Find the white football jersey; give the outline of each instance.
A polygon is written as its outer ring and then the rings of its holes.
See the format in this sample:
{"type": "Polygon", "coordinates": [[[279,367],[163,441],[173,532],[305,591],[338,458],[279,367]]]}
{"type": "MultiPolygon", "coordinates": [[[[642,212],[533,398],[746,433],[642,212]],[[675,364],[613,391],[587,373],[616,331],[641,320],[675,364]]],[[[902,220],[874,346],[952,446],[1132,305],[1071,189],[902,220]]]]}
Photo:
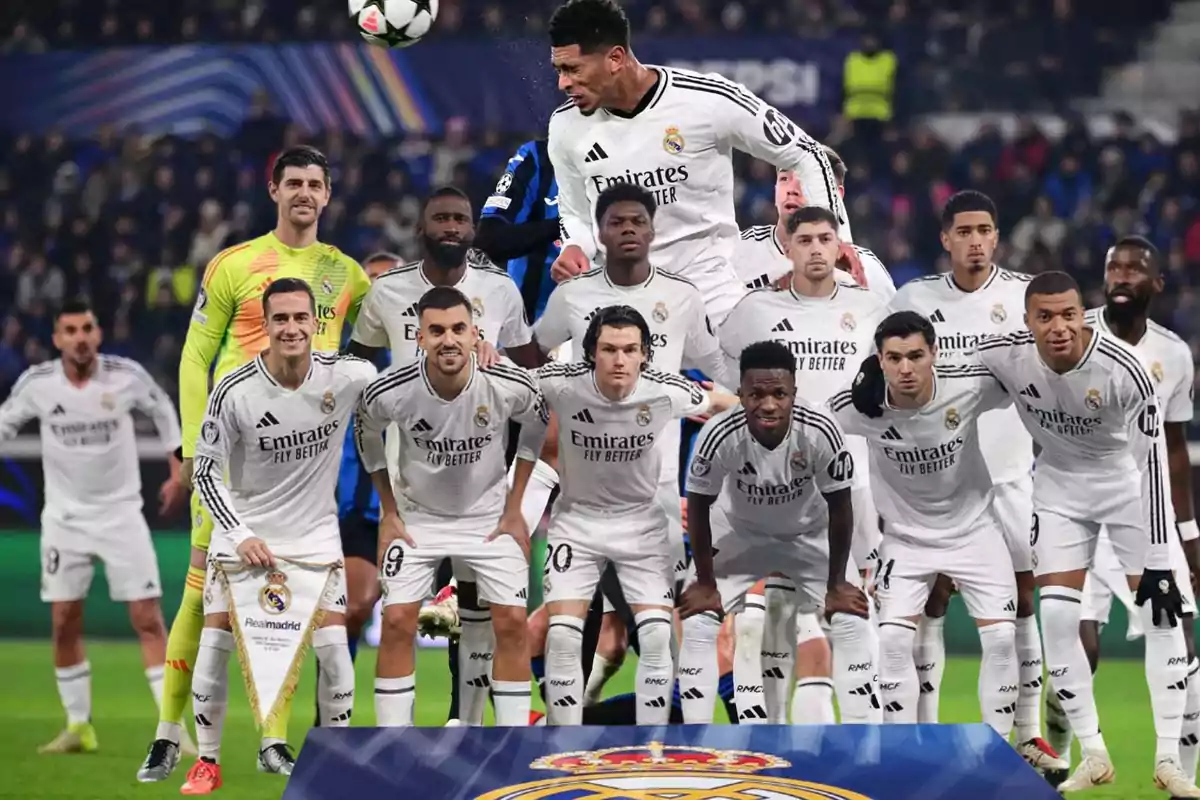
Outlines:
{"type": "MultiPolygon", "coordinates": [[[[503,511],[506,497],[506,441],[508,421],[548,424],[548,413],[531,373],[506,360],[486,369],[478,369],[472,357],[470,381],[456,398],[446,401],[431,387],[426,372],[427,358],[379,376],[364,389],[356,417],[358,448],[368,474],[386,468],[383,433],[394,422],[402,437],[402,450],[412,456],[401,463],[400,510],[457,519],[488,518],[493,526],[503,511]]],[[[481,522],[480,538],[492,532],[481,522]]]]}
{"type": "Polygon", "coordinates": [[[743,87],[721,76],[652,65],[659,79],[635,111],[628,114],[601,109],[585,116],[572,102],[559,107],[550,117],[547,146],[559,188],[559,210],[565,246],[578,245],[593,260],[599,251],[593,212],[597,197],[605,188],[619,182],[635,183],[652,192],[658,205],[652,254],[654,264],[690,279],[708,299],[737,279],[730,264],[739,233],[735,217],[732,152],[736,149],[784,169],[795,170],[807,199],[832,210],[842,222],[843,239],[851,240],[848,223],[832,168],[821,146],[785,116],[743,87]]]}
{"type": "Polygon", "coordinates": [[[1141,436],[1152,443],[1161,425],[1153,381],[1138,359],[1118,340],[1096,328],[1084,328],[1092,334],[1079,365],[1062,375],[1046,366],[1029,331],[983,340],[976,353],[979,360],[1010,392],[1026,427],[1039,447],[1034,476],[1034,512],[1051,512],[1069,519],[1144,527],[1150,539],[1147,567],[1170,569],[1163,492],[1154,490],[1145,505],[1138,500],[1143,496],[1142,469],[1153,475],[1162,470],[1158,448],[1136,442],[1141,436]]]}
{"type": "Polygon", "coordinates": [[[854,408],[849,390],[838,393],[829,404],[845,433],[867,437],[872,489],[878,513],[883,517],[885,534],[923,545],[953,546],[956,536],[971,529],[973,523],[990,507],[993,497],[993,483],[980,448],[977,424],[980,414],[1008,404],[1009,398],[1004,388],[985,368],[936,365],[932,400],[920,409],[901,409],[887,406],[880,418],[867,418],[854,408]]]}
{"type": "Polygon", "coordinates": [[[0,408],[0,439],[12,439],[27,422],[38,419],[43,459],[45,513],[57,519],[103,515],[119,505],[143,507],[137,442],[131,412],[137,410],[152,418],[165,453],[173,453],[181,444],[180,424],[172,402],[140,364],[128,359],[110,355],[99,355],[92,375],[81,388],[69,382],[60,358],[25,370],[0,408]]]}
{"type": "MultiPolygon", "coordinates": [[[[983,337],[1024,331],[1025,290],[1032,276],[993,266],[991,275],[979,289],[969,293],[960,289],[950,273],[917,278],[902,286],[891,302],[889,311],[912,310],[930,319],[937,333],[938,356],[941,363],[963,362],[965,353],[976,348],[983,337]]],[[[1019,421],[1017,408],[1010,407],[985,415],[979,422],[980,443],[994,481],[998,484],[1027,478],[1033,463],[1032,439],[1019,421]]]]}
{"type": "MultiPolygon", "coordinates": [[[[369,347],[390,348],[393,369],[416,360],[420,354],[417,344],[417,334],[420,328],[417,305],[422,296],[434,286],[424,274],[421,261],[386,271],[376,279],[363,301],[352,335],[354,341],[369,347]]],[[[454,286],[470,300],[481,339],[500,349],[528,344],[532,338],[532,332],[526,320],[523,301],[518,289],[505,271],[470,259],[462,279],[454,286]]]]}
{"type": "MultiPolygon", "coordinates": [[[[773,287],[778,280],[792,271],[792,264],[785,254],[779,239],[776,225],[758,225],[744,229],[735,248],[734,267],[739,280],[749,288],[753,289],[773,287]]],[[[853,245],[863,267],[869,290],[880,297],[885,303],[890,301],[897,291],[890,273],[880,260],[870,249],[853,245]]],[[[838,282],[847,285],[857,285],[852,276],[843,270],[839,270],[834,274],[838,282]]]]}
{"type": "Polygon", "coordinates": [[[378,374],[370,362],[349,356],[314,351],[305,381],[295,390],[280,386],[267,370],[263,355],[224,376],[211,393],[196,449],[194,483],[214,522],[214,552],[222,549],[232,553],[237,544],[251,536],[262,539],[275,555],[300,559],[333,559],[342,557],[335,493],[347,424],[364,387],[378,374]],[[228,472],[228,484],[221,479],[228,472]]]}
{"type": "Polygon", "coordinates": [[[815,537],[817,545],[827,548],[828,509],[823,495],[850,488],[856,463],[845,448],[840,426],[829,413],[798,400],[793,408],[790,431],[781,444],[773,449],[766,448],[751,434],[745,409],[739,406],[712,417],[699,433],[687,475],[687,492],[720,497],[715,503],[722,507],[738,535],[757,535],[774,538],[815,537]]]}
{"type": "MultiPolygon", "coordinates": [[[[656,497],[661,471],[659,440],[665,427],[684,417],[705,414],[709,409],[709,397],[698,385],[678,375],[645,368],[629,397],[615,402],[603,396],[596,384],[594,370],[584,363],[551,363],[536,371],[540,388],[550,409],[558,416],[560,494],[557,504],[564,510],[574,508],[599,516],[634,513],[658,506],[656,497]]],[[[528,424],[521,431],[522,451],[536,453],[540,449],[531,443],[543,439],[546,430],[528,424]]]]}

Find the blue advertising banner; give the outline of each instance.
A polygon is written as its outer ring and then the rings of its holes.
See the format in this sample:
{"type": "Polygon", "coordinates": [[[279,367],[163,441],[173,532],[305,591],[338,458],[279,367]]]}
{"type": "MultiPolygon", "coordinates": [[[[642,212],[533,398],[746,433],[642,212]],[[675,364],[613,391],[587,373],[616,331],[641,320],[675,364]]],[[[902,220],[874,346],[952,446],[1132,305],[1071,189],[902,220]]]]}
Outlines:
{"type": "Polygon", "coordinates": [[[861,726],[786,726],[681,725],[657,727],[469,728],[313,728],[284,793],[284,800],[312,800],[349,797],[372,800],[404,796],[453,800],[595,800],[602,798],[794,798],[834,800],[986,800],[1020,797],[1024,800],[1053,800],[1060,796],[987,725],[861,726]]]}
{"type": "MultiPolygon", "coordinates": [[[[0,57],[0,126],[11,131],[40,133],[57,128],[72,137],[87,136],[103,125],[188,136],[210,131],[225,137],[237,132],[257,93],[266,92],[276,112],[308,132],[336,128],[371,140],[406,133],[438,135],[447,119],[463,116],[474,126],[524,134],[543,130],[551,111],[563,101],[549,62],[549,45],[543,40],[463,41],[434,39],[408,49],[391,51],[354,42],[317,44],[144,47],[0,57]]],[[[742,84],[805,126],[822,127],[838,108],[843,61],[854,42],[845,38],[725,37],[639,38],[635,51],[644,62],[719,73],[742,84]]]]}

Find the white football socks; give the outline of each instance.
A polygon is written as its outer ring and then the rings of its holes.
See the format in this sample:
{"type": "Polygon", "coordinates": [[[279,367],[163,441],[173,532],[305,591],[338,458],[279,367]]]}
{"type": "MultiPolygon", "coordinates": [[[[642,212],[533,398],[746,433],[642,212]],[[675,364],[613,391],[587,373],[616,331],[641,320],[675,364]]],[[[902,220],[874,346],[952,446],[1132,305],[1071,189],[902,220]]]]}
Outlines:
{"type": "Polygon", "coordinates": [[[1145,674],[1149,690],[1156,735],[1156,762],[1166,758],[1179,762],[1184,710],[1187,692],[1188,659],[1182,629],[1178,624],[1174,628],[1153,625],[1151,603],[1147,602],[1138,609],[1144,629],[1145,674]]]}
{"type": "Polygon", "coordinates": [[[461,633],[458,645],[459,660],[458,673],[460,708],[459,717],[465,725],[482,726],[491,686],[491,669],[495,644],[491,613],[490,609],[471,609],[462,607],[460,598],[459,614],[461,633]]]}
{"type": "Polygon", "coordinates": [[[923,616],[919,624],[915,646],[914,657],[919,680],[920,692],[918,711],[918,719],[921,723],[936,724],[939,720],[940,693],[946,658],[944,636],[944,617],[934,618],[923,616]]]}
{"type": "Polygon", "coordinates": [[[982,652],[981,665],[978,683],[978,691],[983,722],[991,726],[1006,741],[1012,732],[1019,695],[1019,669],[1016,656],[1016,634],[1014,623],[1004,621],[978,628],[982,652]]]}
{"type": "Polygon", "coordinates": [[[837,690],[841,721],[848,724],[881,724],[884,720],[880,691],[879,665],[874,662],[876,631],[870,620],[838,612],[831,620],[829,637],[832,651],[833,683],[837,690]]]}
{"type": "Polygon", "coordinates": [[[682,644],[678,667],[678,677],[683,719],[686,724],[710,724],[713,720],[720,679],[718,665],[717,642],[721,624],[715,612],[707,611],[683,620],[682,644]]]}
{"type": "Polygon", "coordinates": [[[1018,660],[1019,684],[1016,715],[1014,721],[1017,742],[1022,743],[1042,736],[1041,723],[1041,713],[1043,678],[1043,664],[1041,639],[1036,616],[1017,618],[1015,623],[1016,641],[1016,655],[1018,660]]]}
{"type": "Polygon", "coordinates": [[[549,618],[545,652],[545,685],[547,725],[581,725],[583,714],[583,693],[584,685],[582,661],[583,621],[575,617],[564,615],[557,615],[549,618]]]}
{"type": "Polygon", "coordinates": [[[1079,742],[1084,756],[1093,755],[1108,757],[1108,751],[1100,732],[1098,714],[1094,696],[1092,672],[1079,633],[1082,592],[1067,587],[1051,586],[1041,589],[1040,606],[1044,645],[1044,658],[1047,671],[1052,676],[1051,687],[1079,742]]]}
{"type": "Polygon", "coordinates": [[[796,632],[796,586],[787,578],[769,577],[766,581],[764,600],[766,609],[761,658],[763,697],[769,722],[773,724],[787,724],[791,688],[794,671],[796,632]]]}
{"type": "Polygon", "coordinates": [[[349,654],[347,633],[344,625],[321,627],[313,633],[312,644],[319,666],[319,677],[317,691],[317,704],[322,727],[348,727],[353,712],[355,681],[354,666],[349,654]]]}
{"type": "Polygon", "coordinates": [[[884,710],[884,718],[886,723],[913,724],[918,723],[918,704],[921,695],[916,664],[914,660],[914,645],[917,634],[917,625],[905,619],[883,620],[878,627],[880,647],[880,688],[884,710]]]}
{"type": "Polygon", "coordinates": [[[1183,715],[1182,733],[1180,741],[1180,758],[1182,767],[1189,778],[1194,782],[1196,778],[1197,764],[1197,757],[1200,752],[1200,660],[1193,659],[1189,665],[1187,693],[1183,715]]]}
{"type": "Polygon", "coordinates": [[[765,609],[761,596],[747,594],[743,610],[734,618],[735,640],[733,671],[735,687],[734,697],[740,724],[765,724],[768,720],[763,694],[762,660],[761,655],[765,615],[765,609]]]}
{"type": "Polygon", "coordinates": [[[193,705],[197,744],[200,757],[219,763],[220,747],[228,700],[228,666],[230,657],[235,647],[233,633],[215,628],[204,628],[201,634],[199,650],[194,667],[192,683],[193,705]]]}
{"type": "Polygon", "coordinates": [[[86,660],[78,664],[67,667],[55,668],[55,676],[61,702],[67,717],[68,725],[79,724],[90,722],[91,710],[91,678],[90,663],[86,660]]]}
{"type": "Polygon", "coordinates": [[[515,727],[528,726],[531,703],[531,691],[529,681],[505,681],[493,680],[492,685],[492,692],[495,709],[495,725],[499,727],[515,727]]]}
{"type": "Polygon", "coordinates": [[[381,727],[406,727],[414,725],[415,683],[415,673],[406,676],[389,678],[376,677],[374,684],[374,697],[376,717],[376,724],[381,727]]]}
{"type": "Polygon", "coordinates": [[[659,609],[651,609],[636,613],[634,619],[640,650],[635,679],[636,715],[636,725],[665,725],[669,723],[675,670],[672,654],[672,638],[673,616],[670,611],[659,609]]]}

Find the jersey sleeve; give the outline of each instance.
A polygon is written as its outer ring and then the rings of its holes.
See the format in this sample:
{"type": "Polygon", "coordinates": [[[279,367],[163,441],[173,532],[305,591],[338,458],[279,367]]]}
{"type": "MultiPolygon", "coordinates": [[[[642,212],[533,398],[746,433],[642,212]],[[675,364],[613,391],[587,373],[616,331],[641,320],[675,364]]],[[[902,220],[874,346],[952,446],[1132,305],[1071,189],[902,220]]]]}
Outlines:
{"type": "Polygon", "coordinates": [[[182,441],[179,420],[174,406],[169,397],[145,369],[134,361],[124,362],[133,376],[134,406],[149,417],[154,424],[164,451],[171,454],[181,446],[182,441]]]}
{"type": "Polygon", "coordinates": [[[828,494],[852,487],[856,466],[852,456],[846,448],[843,431],[834,415],[815,409],[809,409],[805,415],[809,429],[813,432],[814,454],[814,482],[821,493],[828,494]]]}
{"type": "Polygon", "coordinates": [[[231,494],[223,480],[229,460],[234,448],[242,436],[237,419],[235,405],[228,392],[228,377],[217,384],[210,398],[195,446],[193,479],[196,491],[212,517],[216,529],[223,532],[236,547],[253,535],[236,513],[231,494]]]}
{"type": "Polygon", "coordinates": [[[360,396],[355,412],[355,441],[362,465],[368,474],[387,469],[387,462],[384,435],[391,421],[388,416],[383,396],[383,390],[392,383],[390,374],[386,374],[367,384],[360,396]]]}
{"type": "Polygon", "coordinates": [[[33,380],[33,371],[38,367],[30,367],[19,377],[9,395],[0,406],[0,441],[14,438],[23,426],[39,415],[35,404],[32,386],[33,380]]]}
{"type": "Polygon", "coordinates": [[[238,303],[236,295],[237,275],[241,268],[240,258],[227,251],[218,255],[209,263],[202,280],[180,358],[179,385],[182,448],[185,459],[193,456],[205,411],[209,380],[213,362],[219,351],[238,303]]]}
{"type": "Polygon", "coordinates": [[[389,344],[387,331],[383,321],[383,314],[381,293],[377,283],[367,291],[362,301],[352,332],[351,340],[367,347],[387,348],[389,344]]]}
{"type": "Polygon", "coordinates": [[[673,380],[665,385],[671,400],[674,416],[680,418],[703,415],[707,414],[711,407],[710,395],[697,384],[672,374],[671,378],[679,377],[678,381],[673,380]]]}
{"type": "Polygon", "coordinates": [[[501,176],[491,194],[482,206],[481,219],[497,219],[510,224],[515,224],[522,218],[522,212],[527,204],[537,200],[539,165],[534,151],[537,143],[527,142],[521,146],[508,162],[505,171],[501,176]]]}
{"type": "Polygon", "coordinates": [[[897,293],[897,288],[889,271],[879,258],[869,249],[858,247],[856,249],[867,280],[868,288],[886,303],[890,303],[897,293]]]}
{"type": "Polygon", "coordinates": [[[549,429],[550,412],[561,393],[566,387],[565,365],[551,362],[538,369],[529,372],[537,387],[538,396],[536,413],[527,414],[521,425],[517,450],[517,458],[526,461],[537,461],[549,429]]]}
{"type": "Polygon", "coordinates": [[[591,220],[591,208],[587,196],[587,185],[571,151],[570,134],[566,117],[574,112],[570,108],[552,114],[548,130],[547,149],[554,170],[559,192],[559,203],[558,208],[562,233],[562,248],[572,245],[579,246],[590,260],[596,257],[598,248],[591,220]]]}
{"type": "Polygon", "coordinates": [[[503,379],[502,384],[512,398],[511,415],[512,420],[524,426],[545,427],[549,425],[549,410],[538,384],[536,373],[522,368],[508,361],[503,361],[490,367],[487,371],[503,379]]]}
{"type": "Polygon", "coordinates": [[[863,421],[863,416],[854,408],[850,390],[846,389],[837,393],[828,401],[826,407],[841,429],[845,434],[863,436],[867,435],[869,431],[863,421]]]}
{"type": "Polygon", "coordinates": [[[701,296],[698,291],[690,291],[688,303],[687,335],[684,346],[683,359],[692,367],[698,369],[719,386],[729,387],[734,385],[730,377],[726,359],[708,316],[701,296]]]}
{"type": "Polygon", "coordinates": [[[752,293],[739,301],[722,323],[717,333],[721,351],[726,364],[726,373],[736,382],[740,369],[740,357],[743,350],[750,344],[746,331],[754,316],[754,307],[757,303],[752,293]]]}
{"type": "Polygon", "coordinates": [[[1171,568],[1168,536],[1174,535],[1174,529],[1168,530],[1167,500],[1164,490],[1167,481],[1161,479],[1166,466],[1162,462],[1157,441],[1162,429],[1161,412],[1150,375],[1136,358],[1131,355],[1120,363],[1121,370],[1113,374],[1117,381],[1116,393],[1125,413],[1131,437],[1145,437],[1142,446],[1134,448],[1134,452],[1144,452],[1145,463],[1142,467],[1149,478],[1146,501],[1143,505],[1149,518],[1147,526],[1150,537],[1150,546],[1147,552],[1145,565],[1147,569],[1166,570],[1171,568]]]}
{"type": "Polygon", "coordinates": [[[530,343],[533,338],[533,332],[526,318],[524,302],[516,285],[511,279],[506,277],[503,281],[503,294],[505,306],[504,317],[497,339],[499,348],[520,347],[530,343]]]}
{"type": "Polygon", "coordinates": [[[839,236],[844,241],[852,241],[851,231],[834,172],[823,147],[782,113],[750,92],[746,87],[715,74],[701,77],[678,78],[678,82],[697,81],[716,84],[720,90],[712,92],[716,104],[712,117],[720,127],[719,133],[737,149],[769,163],[778,168],[794,171],[803,191],[806,202],[830,209],[839,219],[839,236]]]}
{"type": "Polygon", "coordinates": [[[1164,421],[1171,423],[1186,423],[1192,421],[1194,414],[1194,397],[1195,367],[1189,351],[1181,356],[1178,360],[1179,377],[1168,396],[1164,400],[1164,421]]]}
{"type": "Polygon", "coordinates": [[[732,429],[728,422],[730,415],[721,413],[706,422],[697,436],[686,478],[686,492],[715,497],[719,495],[728,472],[721,458],[722,444],[726,442],[732,429]]]}
{"type": "Polygon", "coordinates": [[[349,267],[348,274],[347,288],[349,292],[350,300],[346,314],[345,323],[353,326],[360,316],[363,303],[372,285],[369,277],[361,265],[355,260],[343,255],[349,267]]]}
{"type": "Polygon", "coordinates": [[[570,312],[568,281],[551,292],[542,314],[535,324],[534,331],[539,347],[545,352],[549,352],[560,346],[571,338],[569,322],[570,312]]]}

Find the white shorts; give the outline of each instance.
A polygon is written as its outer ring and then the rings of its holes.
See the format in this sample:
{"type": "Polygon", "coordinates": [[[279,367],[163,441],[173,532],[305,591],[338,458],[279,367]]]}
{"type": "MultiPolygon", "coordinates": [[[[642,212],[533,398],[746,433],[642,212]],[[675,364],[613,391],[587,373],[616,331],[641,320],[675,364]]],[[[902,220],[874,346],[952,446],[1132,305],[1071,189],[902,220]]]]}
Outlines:
{"type": "Polygon", "coordinates": [[[675,594],[673,575],[675,552],[668,538],[666,517],[656,503],[643,512],[621,515],[601,516],[575,510],[553,509],[547,537],[547,551],[543,582],[545,602],[572,601],[591,601],[603,571],[610,562],[614,567],[624,596],[629,605],[673,606],[675,594]]]}
{"type": "MultiPolygon", "coordinates": [[[[714,506],[710,512],[710,525],[714,552],[713,565],[718,590],[726,613],[736,613],[742,610],[747,592],[762,579],[773,574],[784,575],[797,589],[796,605],[798,614],[817,614],[823,609],[828,575],[827,535],[825,531],[782,537],[772,537],[734,529],[723,510],[714,506]]],[[[694,565],[689,570],[688,585],[695,581],[694,565]]],[[[772,585],[787,584],[783,580],[772,585]]]]}
{"type": "Polygon", "coordinates": [[[880,528],[878,512],[869,485],[856,486],[851,489],[851,497],[855,528],[852,546],[853,560],[865,570],[871,570],[877,565],[878,551],[882,536],[880,528]]]}
{"type": "Polygon", "coordinates": [[[435,594],[435,575],[442,561],[450,557],[456,578],[461,582],[476,582],[480,601],[493,605],[525,607],[527,601],[529,566],[517,542],[506,535],[489,542],[482,541],[494,528],[497,522],[487,519],[448,519],[410,513],[406,518],[406,530],[417,546],[409,548],[400,541],[393,542],[385,552],[380,567],[380,580],[384,606],[417,603],[435,594]]]}
{"type": "MultiPolygon", "coordinates": [[[[206,571],[205,588],[203,599],[204,615],[228,613],[230,609],[227,596],[215,568],[216,560],[210,557],[206,571]]],[[[319,603],[317,608],[333,613],[344,614],[346,610],[347,587],[344,568],[335,569],[335,578],[328,586],[319,603]]]]}
{"type": "MultiPolygon", "coordinates": [[[[658,487],[657,500],[667,515],[668,525],[667,532],[672,551],[674,583],[677,588],[687,578],[689,565],[682,524],[682,511],[677,474],[667,474],[664,470],[664,476],[658,487]]],[[[602,610],[604,614],[613,613],[615,609],[607,595],[602,595],[602,610]]]]}
{"type": "Polygon", "coordinates": [[[65,520],[60,516],[42,515],[41,552],[41,600],[48,603],[80,601],[86,598],[90,590],[96,559],[103,563],[111,601],[125,603],[161,597],[161,583],[156,553],[147,523],[139,508],[114,509],[111,515],[98,519],[73,518],[65,520]]]}
{"type": "Polygon", "coordinates": [[[992,512],[987,511],[953,544],[943,547],[923,546],[885,534],[880,553],[881,564],[875,585],[880,621],[921,616],[938,574],[945,575],[956,583],[971,616],[978,620],[1013,620],[1016,613],[1016,583],[1009,556],[1000,529],[1000,524],[992,512]]]}
{"type": "MultiPolygon", "coordinates": [[[[1101,530],[1096,546],[1093,565],[1086,578],[1083,591],[1081,619],[1097,622],[1103,625],[1108,623],[1114,596],[1126,608],[1128,621],[1126,635],[1127,640],[1137,639],[1144,634],[1132,591],[1128,587],[1127,577],[1105,527],[1101,530]]],[[[1172,535],[1169,541],[1172,567],[1183,602],[1184,613],[1196,614],[1196,603],[1189,572],[1182,546],[1177,536],[1172,535]]]]}
{"type": "Polygon", "coordinates": [[[1019,573],[1033,571],[1031,537],[1030,537],[1033,515],[1033,485],[1032,474],[1016,480],[995,485],[994,492],[993,510],[1000,521],[1004,536],[1015,571],[1019,573]]]}
{"type": "Polygon", "coordinates": [[[1124,525],[1102,525],[1097,522],[1071,519],[1049,511],[1039,511],[1034,514],[1030,540],[1032,548],[1034,573],[1038,576],[1055,573],[1091,569],[1101,528],[1106,526],[1113,551],[1125,575],[1142,574],[1148,547],[1148,537],[1141,527],[1124,525]]]}

